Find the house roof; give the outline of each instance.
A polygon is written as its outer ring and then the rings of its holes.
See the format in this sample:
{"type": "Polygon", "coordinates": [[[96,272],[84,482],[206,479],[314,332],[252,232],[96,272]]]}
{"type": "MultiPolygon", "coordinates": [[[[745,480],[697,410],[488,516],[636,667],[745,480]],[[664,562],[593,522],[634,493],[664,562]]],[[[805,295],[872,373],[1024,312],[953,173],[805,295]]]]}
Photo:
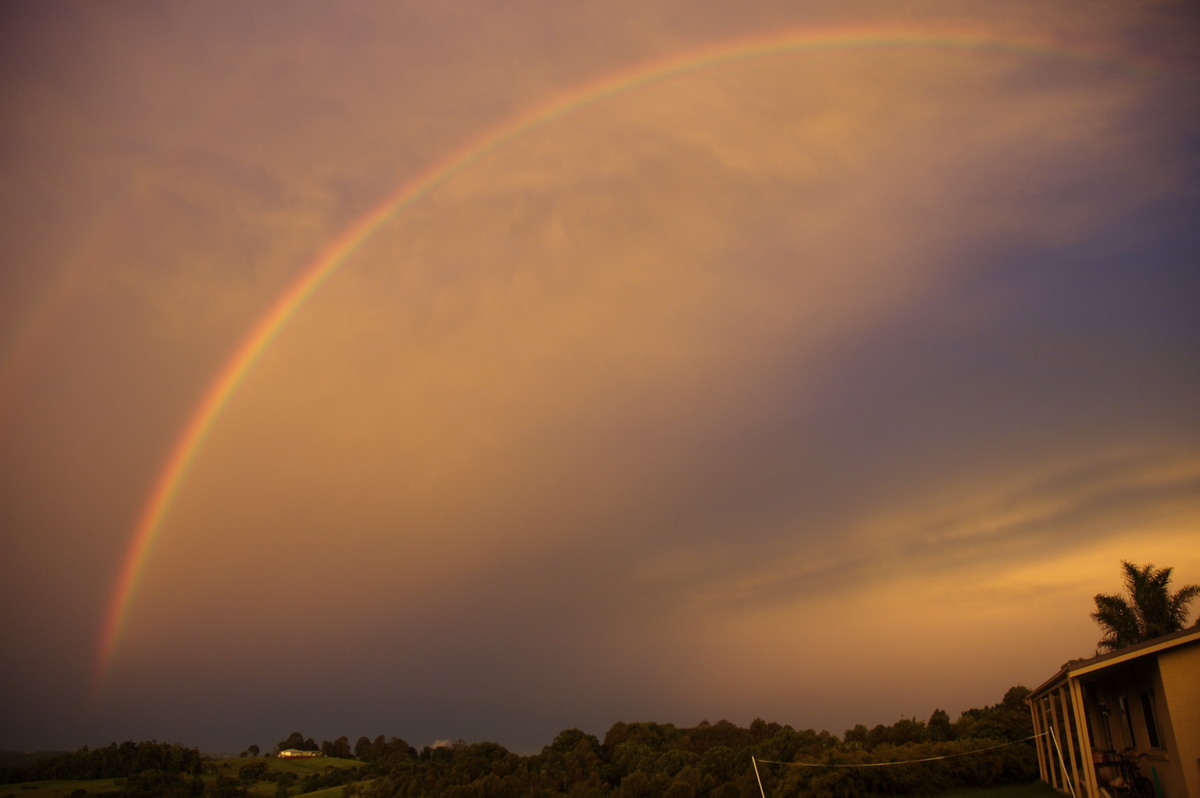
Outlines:
{"type": "Polygon", "coordinates": [[[1200,623],[1189,628],[1084,660],[1071,661],[1065,664],[1051,677],[1029,694],[1028,698],[1032,699],[1050,690],[1067,678],[1073,678],[1145,656],[1183,645],[1200,642],[1200,623]]]}

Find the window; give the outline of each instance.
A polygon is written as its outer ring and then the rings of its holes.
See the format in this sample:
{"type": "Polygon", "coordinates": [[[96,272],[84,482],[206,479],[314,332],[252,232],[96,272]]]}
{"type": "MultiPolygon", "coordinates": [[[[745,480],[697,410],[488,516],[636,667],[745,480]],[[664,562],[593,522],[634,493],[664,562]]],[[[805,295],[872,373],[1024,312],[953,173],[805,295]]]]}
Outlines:
{"type": "Polygon", "coordinates": [[[1092,685],[1082,685],[1085,722],[1091,733],[1094,748],[1098,746],[1102,750],[1108,750],[1112,748],[1111,730],[1109,726],[1109,711],[1105,703],[1105,696],[1092,685]]]}
{"type": "Polygon", "coordinates": [[[1136,747],[1136,739],[1129,707],[1127,696],[1121,695],[1118,700],[1122,723],[1121,724],[1125,739],[1125,747],[1128,748],[1136,747]]]}
{"type": "Polygon", "coordinates": [[[1153,748],[1163,748],[1160,733],[1154,708],[1154,695],[1152,691],[1147,690],[1140,693],[1142,709],[1148,736],[1149,745],[1153,748]]]}

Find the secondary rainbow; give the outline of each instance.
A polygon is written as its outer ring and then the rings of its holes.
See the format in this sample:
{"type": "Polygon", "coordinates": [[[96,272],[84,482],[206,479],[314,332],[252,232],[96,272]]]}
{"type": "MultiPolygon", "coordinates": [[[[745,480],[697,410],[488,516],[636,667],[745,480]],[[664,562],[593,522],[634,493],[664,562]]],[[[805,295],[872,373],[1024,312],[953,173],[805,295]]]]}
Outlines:
{"type": "Polygon", "coordinates": [[[630,68],[586,83],[506,119],[426,168],[363,216],[317,255],[258,321],[230,357],[189,418],[181,436],[176,441],[140,515],[105,614],[97,654],[93,694],[98,696],[110,669],[142,573],[157,535],[193,460],[222,411],[254,364],[308,297],[376,231],[393,216],[488,153],[531,130],[581,108],[655,82],[741,60],[810,51],[868,48],[932,48],[1050,58],[1162,78],[1163,72],[1152,65],[1136,63],[1101,53],[1067,48],[1051,40],[1003,37],[977,32],[892,27],[844,28],[790,31],[717,44],[630,68]]]}
{"type": "Polygon", "coordinates": [[[91,224],[79,242],[63,260],[50,287],[39,300],[28,307],[25,319],[0,356],[0,425],[10,420],[5,417],[9,401],[22,388],[35,364],[40,350],[54,333],[59,322],[68,315],[72,305],[98,271],[98,264],[122,231],[130,201],[115,203],[91,224]]]}

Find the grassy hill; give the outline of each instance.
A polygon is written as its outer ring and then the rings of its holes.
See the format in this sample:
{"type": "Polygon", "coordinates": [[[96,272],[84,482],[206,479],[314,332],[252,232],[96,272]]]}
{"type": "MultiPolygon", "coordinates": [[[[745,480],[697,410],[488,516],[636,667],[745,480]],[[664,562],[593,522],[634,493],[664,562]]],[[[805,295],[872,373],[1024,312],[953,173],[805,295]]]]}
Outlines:
{"type": "MultiPolygon", "coordinates": [[[[292,794],[300,794],[300,786],[305,779],[332,771],[340,771],[362,768],[364,763],[355,760],[327,757],[281,759],[274,757],[240,757],[231,759],[215,760],[210,763],[211,772],[204,779],[216,781],[222,778],[237,779],[247,786],[247,793],[252,796],[276,796],[279,783],[287,783],[292,794]]],[[[342,794],[340,786],[303,794],[327,796],[333,798],[342,794]]]]}
{"type": "Polygon", "coordinates": [[[1043,782],[1035,782],[1029,784],[950,791],[939,794],[937,798],[1046,798],[1050,796],[1062,796],[1058,792],[1043,782]]]}

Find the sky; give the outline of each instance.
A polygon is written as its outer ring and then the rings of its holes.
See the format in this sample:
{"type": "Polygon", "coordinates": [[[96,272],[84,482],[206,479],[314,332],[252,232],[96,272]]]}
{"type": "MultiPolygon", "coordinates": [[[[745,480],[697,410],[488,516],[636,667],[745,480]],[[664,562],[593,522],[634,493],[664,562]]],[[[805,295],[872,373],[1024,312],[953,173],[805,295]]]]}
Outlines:
{"type": "Polygon", "coordinates": [[[1097,645],[1092,596],[1120,590],[1120,560],[1175,567],[1175,584],[1200,583],[1200,8],[1189,2],[820,2],[812,0],[550,2],[14,2],[0,9],[0,629],[0,749],[65,749],[152,738],[227,753],[287,737],[398,736],[418,747],[444,739],[489,740],[529,754],[573,726],[600,736],[616,721],[775,723],[833,731],[994,704],[1016,683],[1033,687],[1097,645]]]}

